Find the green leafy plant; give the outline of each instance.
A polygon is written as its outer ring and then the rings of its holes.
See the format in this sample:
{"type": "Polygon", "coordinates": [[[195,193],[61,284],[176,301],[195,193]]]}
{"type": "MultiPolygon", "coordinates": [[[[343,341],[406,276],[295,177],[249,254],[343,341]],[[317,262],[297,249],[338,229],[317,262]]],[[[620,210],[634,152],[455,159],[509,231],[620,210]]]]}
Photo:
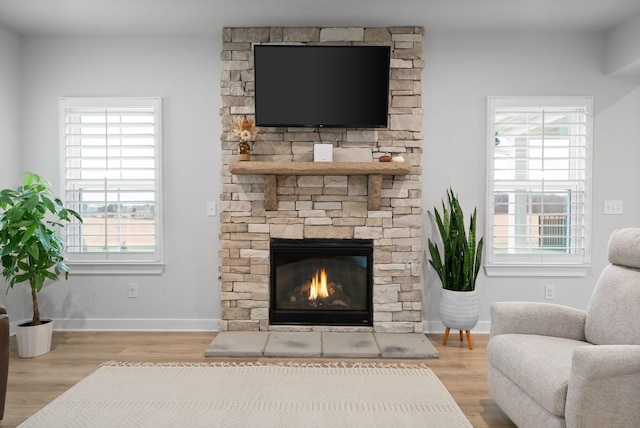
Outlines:
{"type": "Polygon", "coordinates": [[[442,215],[434,206],[434,213],[428,212],[436,223],[443,246],[441,253],[436,243],[428,239],[428,247],[431,258],[429,261],[437,273],[444,289],[460,291],[475,291],[475,283],[481,265],[483,244],[483,237],[476,243],[476,219],[477,215],[475,207],[470,219],[470,224],[467,236],[464,223],[464,216],[457,197],[450,187],[447,191],[448,207],[442,200],[442,215]]]}
{"type": "Polygon", "coordinates": [[[37,295],[47,279],[58,280],[61,274],[68,278],[68,268],[64,262],[63,254],[64,244],[56,232],[55,227],[63,227],[62,222],[69,222],[72,216],[82,221],[77,212],[64,207],[62,201],[53,195],[50,183],[35,173],[27,173],[21,186],[16,189],[5,189],[0,191],[0,207],[2,211],[0,218],[0,256],[3,270],[1,275],[9,281],[8,289],[19,283],[29,281],[31,289],[33,308],[32,326],[41,324],[37,295]]]}

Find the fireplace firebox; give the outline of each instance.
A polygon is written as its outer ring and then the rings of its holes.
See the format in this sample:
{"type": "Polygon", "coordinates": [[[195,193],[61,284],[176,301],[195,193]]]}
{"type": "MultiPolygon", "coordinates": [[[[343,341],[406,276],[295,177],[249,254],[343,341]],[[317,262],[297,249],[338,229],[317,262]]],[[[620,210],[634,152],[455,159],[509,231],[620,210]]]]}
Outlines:
{"type": "Polygon", "coordinates": [[[372,291],[373,241],[367,240],[318,239],[271,239],[271,254],[270,303],[269,315],[271,324],[373,326],[372,291]]]}

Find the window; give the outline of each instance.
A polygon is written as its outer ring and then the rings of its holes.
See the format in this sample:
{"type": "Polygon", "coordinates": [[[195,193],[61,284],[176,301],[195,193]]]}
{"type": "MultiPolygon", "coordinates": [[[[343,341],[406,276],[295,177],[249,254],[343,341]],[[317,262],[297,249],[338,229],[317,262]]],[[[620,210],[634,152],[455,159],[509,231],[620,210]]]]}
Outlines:
{"type": "Polygon", "coordinates": [[[584,275],[590,263],[591,154],[592,150],[592,98],[488,98],[488,157],[486,250],[485,265],[488,275],[540,275],[571,276],[584,275]]]}
{"type": "Polygon", "coordinates": [[[161,202],[161,140],[161,100],[157,98],[66,98],[60,100],[61,189],[69,207],[79,212],[84,222],[75,221],[64,228],[67,258],[75,273],[160,273],[162,269],[161,202]]]}

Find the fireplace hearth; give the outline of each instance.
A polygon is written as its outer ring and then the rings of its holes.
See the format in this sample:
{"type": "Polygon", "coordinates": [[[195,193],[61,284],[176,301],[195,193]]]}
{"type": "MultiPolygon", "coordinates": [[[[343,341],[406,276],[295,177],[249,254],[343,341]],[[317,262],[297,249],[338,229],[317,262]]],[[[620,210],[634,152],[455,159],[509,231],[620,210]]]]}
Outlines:
{"type": "Polygon", "coordinates": [[[371,326],[373,322],[372,299],[372,268],[373,244],[371,240],[313,239],[271,239],[271,250],[270,309],[270,324],[371,326]]]}

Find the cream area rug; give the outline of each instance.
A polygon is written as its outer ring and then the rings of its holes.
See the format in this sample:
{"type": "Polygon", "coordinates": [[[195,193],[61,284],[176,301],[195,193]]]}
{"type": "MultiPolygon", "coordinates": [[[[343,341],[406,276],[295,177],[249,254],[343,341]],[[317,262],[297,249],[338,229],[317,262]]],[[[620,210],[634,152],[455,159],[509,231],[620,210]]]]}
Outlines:
{"type": "Polygon", "coordinates": [[[350,427],[401,427],[472,427],[447,390],[431,370],[423,366],[411,365],[325,363],[313,364],[293,363],[277,365],[214,363],[121,363],[109,362],[68,390],[23,423],[20,427],[191,427],[350,427]]]}

